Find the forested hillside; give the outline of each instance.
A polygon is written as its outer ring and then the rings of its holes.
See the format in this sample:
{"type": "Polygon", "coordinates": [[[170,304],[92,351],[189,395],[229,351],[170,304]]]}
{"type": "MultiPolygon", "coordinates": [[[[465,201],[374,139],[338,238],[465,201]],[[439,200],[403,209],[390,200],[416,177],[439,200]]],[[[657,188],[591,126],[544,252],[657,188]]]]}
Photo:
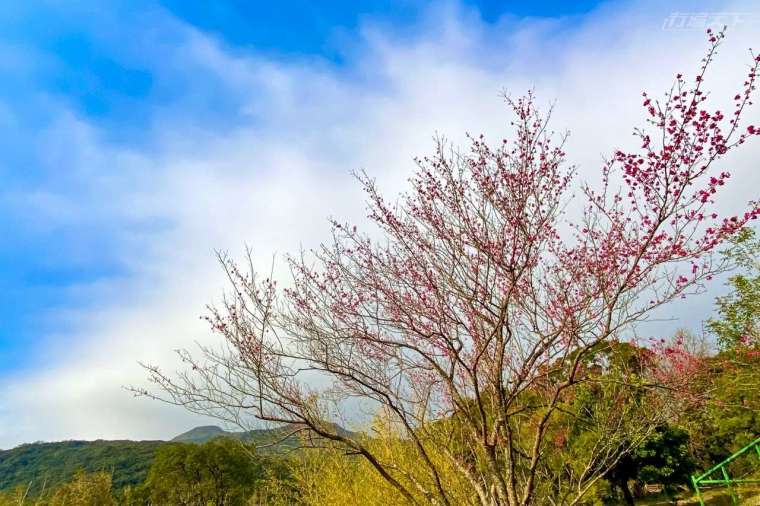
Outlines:
{"type": "Polygon", "coordinates": [[[25,445],[0,453],[0,506],[32,504],[38,506],[117,505],[181,505],[211,504],[218,505],[244,505],[251,498],[267,504],[275,497],[283,504],[293,504],[295,500],[287,459],[274,452],[257,453],[255,445],[245,442],[243,437],[215,437],[201,444],[157,441],[74,441],[58,443],[41,443],[25,445]]]}
{"type": "Polygon", "coordinates": [[[62,442],[25,444],[9,450],[0,451],[0,490],[8,489],[20,484],[31,484],[33,494],[45,488],[52,488],[73,478],[77,471],[82,470],[88,472],[104,471],[112,475],[114,488],[118,489],[142,482],[145,478],[158,448],[165,443],[161,441],[68,441],[62,442]]]}
{"type": "Polygon", "coordinates": [[[219,438],[241,441],[257,447],[261,453],[276,453],[297,446],[297,438],[287,437],[293,430],[288,428],[261,429],[244,432],[227,431],[216,426],[200,426],[192,429],[177,436],[170,441],[72,441],[25,444],[9,450],[0,450],[0,491],[10,489],[19,485],[31,485],[30,492],[37,495],[43,488],[53,488],[72,479],[78,471],[90,473],[103,471],[112,476],[112,488],[117,492],[127,486],[136,485],[144,481],[160,447],[172,444],[177,445],[183,443],[204,444],[219,438]]]}

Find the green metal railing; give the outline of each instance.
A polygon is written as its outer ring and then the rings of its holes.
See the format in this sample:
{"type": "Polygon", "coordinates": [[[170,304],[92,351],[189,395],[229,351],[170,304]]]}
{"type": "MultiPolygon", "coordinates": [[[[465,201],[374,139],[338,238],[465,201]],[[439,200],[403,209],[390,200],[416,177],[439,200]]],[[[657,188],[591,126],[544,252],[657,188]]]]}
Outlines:
{"type": "Polygon", "coordinates": [[[723,461],[717,464],[701,475],[697,476],[692,475],[691,480],[701,506],[704,506],[700,486],[715,485],[724,485],[728,487],[734,504],[738,504],[736,495],[733,489],[733,485],[738,485],[752,483],[760,483],[760,479],[733,479],[729,477],[727,465],[742,455],[754,448],[759,459],[760,457],[760,436],[752,442],[733,454],[723,461]],[[710,479],[711,475],[719,471],[721,472],[721,479],[710,479]]]}

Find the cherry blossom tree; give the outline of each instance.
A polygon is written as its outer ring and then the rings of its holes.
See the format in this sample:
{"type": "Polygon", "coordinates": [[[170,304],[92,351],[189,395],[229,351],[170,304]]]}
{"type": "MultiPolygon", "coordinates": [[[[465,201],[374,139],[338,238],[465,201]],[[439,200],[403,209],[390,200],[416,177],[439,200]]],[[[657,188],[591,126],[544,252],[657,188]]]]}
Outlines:
{"type": "MultiPolygon", "coordinates": [[[[490,146],[483,136],[472,137],[468,152],[459,152],[440,140],[432,156],[418,159],[408,192],[395,201],[386,200],[371,177],[356,175],[368,197],[369,217],[380,233],[369,234],[350,224],[333,221],[331,240],[314,251],[288,258],[292,278],[283,289],[272,279],[220,256],[232,287],[221,306],[211,308],[207,319],[226,344],[222,349],[202,348],[200,356],[180,350],[188,370],[178,376],[147,366],[160,391],[143,393],[233,422],[252,418],[288,426],[305,434],[304,445],[328,442],[354,458],[364,458],[408,503],[452,504],[445,473],[457,473],[471,488],[473,501],[483,505],[535,505],[549,449],[559,444],[576,389],[602,377],[591,364],[608,343],[626,339],[632,327],[658,307],[699,290],[723,267],[711,251],[760,214],[759,202],[752,202],[738,215],[723,216],[716,209],[716,199],[733,177],[720,163],[725,156],[760,133],[760,127],[742,124],[742,115],[751,103],[760,59],[753,54],[748,73],[728,112],[708,109],[705,76],[724,35],[708,31],[709,48],[695,77],[678,75],[671,89],[660,99],[642,95],[647,124],[634,132],[640,142],[635,150],[616,150],[601,168],[599,180],[575,185],[573,167],[566,165],[565,137],[549,130],[550,112],[541,113],[532,94],[506,102],[514,115],[512,137],[490,146]],[[342,408],[356,397],[390,415],[419,460],[407,468],[377,455],[363,437],[340,428],[342,408]],[[564,210],[575,197],[584,201],[582,215],[571,223],[564,210]]],[[[689,361],[680,356],[667,371],[636,371],[636,400],[654,403],[651,410],[630,411],[622,381],[596,419],[600,428],[587,464],[570,473],[562,502],[573,504],[676,405],[653,393],[664,376],[672,392],[674,368],[689,361]]]]}

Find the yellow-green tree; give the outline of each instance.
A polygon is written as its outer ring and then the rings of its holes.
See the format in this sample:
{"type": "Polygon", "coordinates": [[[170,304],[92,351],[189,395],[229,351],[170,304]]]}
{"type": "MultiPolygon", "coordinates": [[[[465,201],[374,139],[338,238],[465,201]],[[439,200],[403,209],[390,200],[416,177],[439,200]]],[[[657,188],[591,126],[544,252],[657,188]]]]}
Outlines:
{"type": "Polygon", "coordinates": [[[0,506],[115,506],[116,504],[112,496],[112,484],[111,475],[106,472],[85,473],[84,471],[78,471],[70,481],[62,484],[50,491],[45,490],[34,496],[29,493],[30,486],[19,486],[5,493],[0,493],[0,506]]]}
{"type": "Polygon", "coordinates": [[[266,504],[283,491],[272,484],[286,478],[286,468],[279,458],[256,455],[253,447],[229,438],[218,438],[201,445],[191,444],[171,444],[160,448],[139,493],[144,501],[149,501],[153,504],[228,506],[243,505],[251,500],[266,504]]]}
{"type": "MultiPolygon", "coordinates": [[[[409,504],[409,500],[384,479],[367,460],[358,455],[347,453],[343,447],[325,441],[320,450],[300,453],[292,462],[293,478],[299,488],[301,501],[310,506],[337,506],[351,504],[374,506],[400,506],[409,504]]],[[[433,484],[415,442],[409,439],[392,415],[386,412],[378,416],[366,434],[362,436],[363,443],[388,470],[393,479],[409,484],[415,501],[422,504],[431,502],[432,497],[427,491],[433,484]]],[[[420,440],[426,454],[438,468],[441,485],[456,504],[477,504],[477,497],[460,473],[450,468],[445,453],[452,450],[442,445],[436,433],[440,429],[450,431],[450,427],[445,428],[434,426],[428,427],[429,438],[420,440]]]]}
{"type": "Polygon", "coordinates": [[[76,474],[73,480],[60,486],[52,495],[49,500],[44,502],[45,506],[110,506],[116,504],[111,495],[111,475],[105,472],[88,473],[80,472],[76,474]]]}

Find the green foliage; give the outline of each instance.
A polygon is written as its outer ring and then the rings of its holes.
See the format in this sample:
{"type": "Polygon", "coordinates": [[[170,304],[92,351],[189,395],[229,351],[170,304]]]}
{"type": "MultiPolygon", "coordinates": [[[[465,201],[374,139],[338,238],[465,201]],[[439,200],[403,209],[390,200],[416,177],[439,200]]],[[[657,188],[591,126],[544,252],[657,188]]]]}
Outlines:
{"type": "Polygon", "coordinates": [[[229,438],[217,438],[201,445],[181,443],[168,444],[160,448],[151,467],[145,482],[135,494],[133,500],[148,501],[154,504],[232,506],[245,504],[253,496],[268,499],[268,487],[277,482],[287,481],[288,476],[286,464],[277,457],[256,455],[253,447],[229,438]]]}
{"type": "Polygon", "coordinates": [[[29,496],[37,496],[44,488],[51,489],[73,479],[78,471],[84,471],[89,473],[103,471],[113,476],[113,488],[118,490],[128,485],[140,484],[145,478],[156,451],[164,443],[159,441],[95,441],[91,442],[79,441],[27,444],[8,450],[0,451],[0,490],[7,490],[19,485],[30,488],[29,496]]]}
{"type": "Polygon", "coordinates": [[[28,481],[39,485],[34,490],[27,484],[19,484],[0,493],[0,506],[109,506],[118,504],[126,506],[161,505],[243,506],[250,504],[284,505],[298,504],[299,500],[293,489],[288,460],[274,455],[256,455],[252,446],[230,438],[218,438],[203,444],[166,443],[155,451],[155,457],[144,482],[112,489],[111,473],[104,471],[89,473],[80,470],[73,473],[68,481],[51,482],[40,479],[28,481]]]}
{"type": "MultiPolygon", "coordinates": [[[[721,461],[756,438],[760,432],[760,355],[749,353],[724,352],[707,360],[710,366],[705,378],[698,378],[704,390],[710,393],[710,400],[701,406],[684,414],[684,422],[689,429],[691,437],[690,444],[700,470],[704,470],[721,461]]],[[[731,470],[735,475],[742,475],[750,470],[745,459],[732,463],[731,470]]]]}
{"type": "MultiPolygon", "coordinates": [[[[104,471],[112,476],[114,493],[119,496],[128,486],[132,489],[130,493],[134,495],[137,486],[144,482],[158,449],[168,444],[162,441],[100,441],[73,441],[25,444],[9,450],[0,450],[0,491],[11,491],[20,486],[29,497],[37,497],[44,488],[48,491],[72,480],[79,471],[90,473],[104,471]]],[[[175,440],[202,444],[218,438],[243,441],[259,447],[259,453],[277,454],[298,445],[296,437],[287,438],[288,428],[264,429],[241,432],[230,432],[214,426],[206,426],[193,429],[176,437],[175,440]]]]}
{"type": "Polygon", "coordinates": [[[628,504],[633,504],[633,499],[629,487],[629,482],[634,480],[638,486],[647,483],[663,485],[666,493],[671,495],[675,490],[675,486],[679,485],[688,486],[690,474],[696,469],[696,464],[689,451],[689,434],[685,429],[671,426],[664,426],[658,428],[646,441],[631,453],[625,456],[607,473],[607,477],[622,493],[624,498],[628,504]]]}
{"type": "Polygon", "coordinates": [[[760,345],[760,240],[752,229],[745,228],[732,240],[733,246],[724,253],[725,257],[739,268],[742,272],[731,277],[728,282],[733,291],[727,295],[716,299],[720,319],[709,319],[706,326],[713,334],[717,336],[719,345],[725,350],[741,347],[755,347],[760,345]]]}
{"type": "Polygon", "coordinates": [[[666,426],[660,428],[640,447],[632,455],[632,462],[637,468],[636,478],[641,482],[663,484],[666,488],[676,485],[688,485],[690,475],[695,469],[695,463],[688,449],[689,436],[687,431],[680,427],[666,426]]]}
{"type": "Polygon", "coordinates": [[[28,488],[22,485],[18,485],[8,490],[0,491],[0,506],[23,506],[27,504],[26,500],[28,496],[28,488]]]}
{"type": "Polygon", "coordinates": [[[88,474],[82,472],[78,472],[72,481],[61,486],[53,493],[51,498],[45,502],[46,506],[111,506],[116,504],[111,495],[111,486],[112,484],[111,475],[105,472],[100,472],[88,474]]]}
{"type": "Polygon", "coordinates": [[[118,503],[113,500],[111,487],[112,483],[111,475],[105,472],[87,473],[78,471],[69,482],[63,483],[52,489],[44,489],[36,496],[31,496],[29,488],[20,485],[5,493],[0,493],[0,506],[114,506],[118,503]]]}
{"type": "Polygon", "coordinates": [[[579,481],[579,477],[593,472],[606,478],[591,483],[580,504],[598,505],[620,500],[617,490],[632,504],[632,494],[627,481],[637,479],[642,465],[635,451],[644,448],[652,437],[650,432],[655,422],[648,422],[642,426],[638,422],[657,419],[653,412],[662,404],[652,396],[644,377],[647,351],[632,344],[623,342],[607,342],[582,362],[586,372],[586,380],[567,397],[561,407],[561,418],[555,424],[552,434],[552,444],[545,449],[547,466],[542,482],[538,486],[542,496],[556,504],[564,504],[571,501],[576,492],[574,484],[579,481]],[[620,460],[609,452],[622,448],[623,452],[620,460]]]}

